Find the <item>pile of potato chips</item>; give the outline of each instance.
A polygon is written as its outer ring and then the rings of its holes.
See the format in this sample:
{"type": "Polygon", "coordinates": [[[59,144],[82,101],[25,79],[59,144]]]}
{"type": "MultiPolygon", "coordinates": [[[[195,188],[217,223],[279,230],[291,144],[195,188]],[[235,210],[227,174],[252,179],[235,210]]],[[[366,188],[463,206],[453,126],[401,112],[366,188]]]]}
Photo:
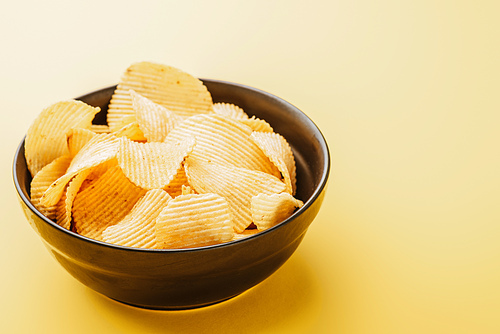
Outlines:
{"type": "Polygon", "coordinates": [[[169,249],[197,247],[222,243],[243,238],[274,226],[288,217],[304,203],[294,197],[296,188],[296,172],[294,156],[287,141],[264,120],[248,116],[239,106],[225,103],[213,103],[210,93],[200,80],[176,68],[148,62],[140,62],[132,65],[126,70],[113,95],[108,107],[107,125],[96,125],[91,122],[100,109],[75,100],[58,102],[43,110],[28,130],[25,142],[25,152],[28,168],[33,178],[31,185],[31,201],[38,210],[64,228],[97,240],[131,247],[169,249]]]}

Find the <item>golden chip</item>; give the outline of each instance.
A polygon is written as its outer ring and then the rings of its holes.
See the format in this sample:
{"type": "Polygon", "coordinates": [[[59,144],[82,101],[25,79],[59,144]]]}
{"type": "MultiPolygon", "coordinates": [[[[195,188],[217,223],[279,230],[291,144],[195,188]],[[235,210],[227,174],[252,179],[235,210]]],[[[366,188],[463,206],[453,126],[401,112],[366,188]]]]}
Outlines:
{"type": "Polygon", "coordinates": [[[166,249],[170,249],[198,247],[216,244],[226,242],[232,240],[234,232],[232,227],[231,218],[231,213],[228,204],[225,199],[215,194],[189,194],[187,195],[181,195],[171,200],[159,215],[156,221],[155,230],[156,243],[157,248],[166,249]]]}
{"type": "Polygon", "coordinates": [[[102,232],[109,226],[113,225],[121,221],[130,211],[138,200],[144,195],[146,191],[136,186],[128,180],[118,165],[106,171],[101,177],[92,182],[91,185],[80,191],[76,196],[73,203],[72,213],[74,228],[77,233],[95,239],[100,240],[102,232]]]}
{"type": "Polygon", "coordinates": [[[220,115],[199,115],[188,118],[169,133],[166,140],[175,140],[182,141],[191,136],[196,139],[196,145],[190,155],[191,156],[227,165],[233,165],[239,167],[265,172],[279,177],[280,173],[276,167],[262,151],[250,138],[252,131],[248,126],[244,125],[237,121],[220,115]]]}
{"type": "Polygon", "coordinates": [[[293,213],[295,209],[303,206],[302,201],[296,199],[288,193],[284,192],[279,194],[260,194],[251,198],[251,213],[253,222],[259,231],[265,230],[276,225],[287,218],[293,213]]]}
{"type": "Polygon", "coordinates": [[[213,111],[211,96],[206,87],[200,80],[180,70],[170,66],[148,62],[140,62],[130,66],[123,75],[115,91],[109,104],[107,118],[109,127],[113,130],[123,115],[130,114],[134,114],[132,103],[129,91],[131,89],[135,91],[139,94],[172,111],[179,116],[186,117],[197,114],[205,114],[213,111]]]}
{"type": "Polygon", "coordinates": [[[270,124],[268,123],[264,120],[257,118],[254,116],[251,117],[253,118],[249,118],[244,120],[240,120],[241,123],[246,125],[252,129],[253,131],[268,132],[272,132],[274,131],[270,124]]]}
{"type": "Polygon", "coordinates": [[[172,197],[175,197],[183,193],[183,187],[188,186],[188,182],[186,174],[183,166],[181,166],[177,172],[177,173],[174,178],[168,185],[168,186],[164,188],[172,197]]]}
{"type": "Polygon", "coordinates": [[[71,162],[71,157],[67,154],[56,159],[42,168],[34,177],[31,183],[30,195],[32,204],[44,215],[53,220],[56,218],[56,208],[54,205],[46,207],[41,204],[40,200],[43,194],[55,180],[64,175],[71,162]]]}
{"type": "Polygon", "coordinates": [[[92,171],[92,169],[88,169],[79,173],[69,182],[63,195],[59,201],[56,206],[56,222],[61,226],[69,230],[71,226],[72,217],[71,212],[74,199],[81,187],[81,186],[88,176],[92,171]]]}
{"type": "Polygon", "coordinates": [[[226,117],[230,117],[234,119],[241,120],[245,120],[249,118],[242,108],[236,105],[229,103],[214,103],[213,108],[213,109],[215,113],[226,117]]]}
{"type": "Polygon", "coordinates": [[[166,108],[144,97],[132,90],[130,92],[132,103],[138,125],[148,142],[163,142],[167,134],[178,124],[182,122],[182,119],[166,108]]]}
{"type": "Polygon", "coordinates": [[[67,148],[66,139],[66,133],[73,128],[83,128],[90,129],[93,118],[101,109],[95,108],[80,101],[71,100],[56,103],[43,110],[38,116],[28,130],[25,141],[25,154],[28,168],[32,176],[35,176],[38,171],[53,160],[61,156],[69,153],[67,148]]]}
{"type": "Polygon", "coordinates": [[[198,193],[214,193],[219,195],[226,199],[230,207],[233,214],[233,221],[235,232],[241,232],[245,229],[252,223],[251,210],[251,198],[256,195],[263,193],[268,194],[279,193],[285,190],[286,186],[276,177],[263,172],[231,166],[222,166],[209,161],[194,158],[190,156],[185,160],[185,167],[186,173],[190,186],[198,193]]]}
{"type": "Polygon", "coordinates": [[[287,186],[287,190],[290,194],[295,195],[296,187],[296,169],[294,155],[286,139],[277,133],[263,132],[253,132],[251,136],[252,139],[262,150],[276,166],[281,173],[285,183],[287,186]]]}
{"type": "Polygon", "coordinates": [[[141,248],[155,248],[156,242],[154,232],[156,219],[168,202],[172,199],[168,193],[160,189],[149,190],[141,199],[140,198],[130,212],[119,222],[115,225],[107,227],[102,233],[102,241],[125,246],[141,248]]]}
{"type": "Polygon", "coordinates": [[[188,138],[182,142],[172,142],[158,143],[154,142],[148,143],[139,143],[131,141],[125,138],[120,138],[120,147],[117,156],[118,162],[126,176],[135,184],[145,189],[161,189],[167,187],[174,178],[182,163],[187,154],[193,149],[195,142],[193,138],[188,138]]]}
{"type": "Polygon", "coordinates": [[[240,233],[235,233],[232,240],[240,240],[256,234],[260,232],[260,231],[255,228],[251,229],[246,229],[240,233]]]}
{"type": "Polygon", "coordinates": [[[110,130],[108,125],[96,124],[92,124],[91,127],[91,131],[95,132],[96,133],[110,133],[110,130]]]}
{"type": "Polygon", "coordinates": [[[70,155],[74,157],[80,150],[82,148],[97,134],[92,131],[87,129],[79,128],[71,129],[67,134],[67,143],[70,155]]]}
{"type": "Polygon", "coordinates": [[[51,184],[49,188],[45,192],[40,200],[42,205],[47,206],[51,206],[56,205],[62,195],[66,185],[71,179],[73,177],[83,170],[88,169],[115,158],[118,150],[119,141],[115,136],[108,134],[96,134],[76,155],[73,159],[68,169],[65,174],[51,184]]]}

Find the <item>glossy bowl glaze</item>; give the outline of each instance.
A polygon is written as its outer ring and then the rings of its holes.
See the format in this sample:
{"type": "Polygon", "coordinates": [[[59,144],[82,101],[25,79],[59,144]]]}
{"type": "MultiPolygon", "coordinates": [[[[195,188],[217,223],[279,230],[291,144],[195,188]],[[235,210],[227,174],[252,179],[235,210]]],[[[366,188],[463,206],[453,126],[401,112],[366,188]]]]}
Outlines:
{"type": "MultiPolygon", "coordinates": [[[[301,111],[287,102],[273,95],[244,85],[214,80],[203,80],[212,95],[214,102],[227,102],[239,105],[249,114],[268,121],[274,129],[288,140],[295,155],[297,170],[297,197],[304,202],[304,206],[283,222],[270,229],[248,238],[219,245],[180,250],[152,250],[131,248],[109,244],[78,235],[61,227],[41,214],[30,202],[29,193],[31,179],[24,156],[24,139],[20,144],[14,158],[13,175],[22,208],[31,226],[40,236],[46,247],[62,266],[78,280],[95,291],[121,302],[141,307],[157,309],[184,309],[206,306],[232,298],[261,282],[278,269],[295,251],[320,208],[325,194],[330,166],[329,152],[326,141],[317,126],[301,111]]],[[[112,86],[77,98],[102,110],[93,121],[97,124],[105,124],[107,105],[115,88],[112,86]]]]}

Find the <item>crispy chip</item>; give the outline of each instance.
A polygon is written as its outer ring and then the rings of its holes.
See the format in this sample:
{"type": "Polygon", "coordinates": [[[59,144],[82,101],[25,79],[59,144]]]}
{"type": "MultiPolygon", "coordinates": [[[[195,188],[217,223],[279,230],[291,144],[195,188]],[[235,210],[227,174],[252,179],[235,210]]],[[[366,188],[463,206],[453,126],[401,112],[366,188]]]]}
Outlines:
{"type": "Polygon", "coordinates": [[[92,131],[87,129],[80,128],[76,128],[70,130],[67,134],[67,143],[70,155],[74,157],[80,150],[82,148],[97,134],[92,131]]]}
{"type": "Polygon", "coordinates": [[[130,115],[123,117],[112,132],[115,136],[120,137],[125,137],[131,140],[144,142],[147,141],[145,136],[138,123],[135,115],[130,115]]]}
{"type": "Polygon", "coordinates": [[[172,181],[164,189],[174,198],[179,195],[183,193],[183,187],[188,186],[188,182],[186,174],[183,166],[181,166],[177,172],[177,173],[172,181]]]}
{"type": "Polygon", "coordinates": [[[195,141],[192,137],[182,142],[155,143],[137,143],[121,137],[120,146],[117,156],[118,162],[124,173],[133,183],[142,188],[147,189],[162,189],[168,186],[175,176],[187,154],[193,149],[195,141]]]}
{"type": "Polygon", "coordinates": [[[227,200],[233,214],[233,221],[235,232],[241,232],[245,229],[252,223],[251,212],[251,198],[256,195],[263,193],[268,194],[279,193],[285,190],[285,184],[275,177],[263,172],[231,166],[221,166],[209,161],[194,158],[190,156],[185,160],[185,168],[187,177],[190,185],[197,193],[214,193],[223,197],[227,200]]]}
{"type": "Polygon", "coordinates": [[[246,125],[250,127],[253,131],[268,132],[272,132],[274,131],[270,124],[268,123],[264,120],[257,118],[254,116],[251,118],[243,120],[240,120],[241,123],[246,125]]]}
{"type": "Polygon", "coordinates": [[[72,216],[71,213],[73,202],[84,181],[86,180],[88,176],[92,171],[92,169],[88,169],[83,171],[78,174],[69,182],[63,195],[59,201],[56,206],[56,222],[61,226],[69,230],[71,227],[72,216]]]}
{"type": "Polygon", "coordinates": [[[218,115],[198,115],[189,118],[179,125],[169,133],[166,140],[175,140],[182,141],[191,136],[196,138],[196,145],[190,155],[191,156],[216,162],[221,164],[230,165],[256,170],[268,173],[280,177],[279,171],[262,151],[250,138],[252,130],[248,127],[235,120],[218,115]]]}
{"type": "Polygon", "coordinates": [[[239,120],[245,120],[249,118],[242,108],[236,105],[229,103],[214,103],[213,108],[214,112],[217,114],[239,120]]]}
{"type": "Polygon", "coordinates": [[[102,124],[92,124],[91,127],[91,131],[95,132],[96,133],[110,133],[110,129],[108,125],[102,124]]]}
{"type": "Polygon", "coordinates": [[[231,218],[231,213],[228,204],[225,199],[215,194],[189,194],[187,195],[181,195],[171,200],[159,215],[156,222],[155,229],[156,244],[157,248],[166,249],[170,249],[198,247],[216,244],[226,242],[232,240],[234,232],[232,227],[231,218]]]}
{"type": "Polygon", "coordinates": [[[180,70],[173,67],[147,62],[141,62],[132,65],[126,70],[113,95],[108,108],[107,120],[111,129],[114,129],[122,116],[128,114],[130,115],[134,113],[129,90],[131,89],[135,91],[139,94],[159,104],[172,111],[179,116],[186,117],[197,114],[205,114],[213,111],[211,96],[206,87],[200,80],[180,70]]]}
{"type": "Polygon", "coordinates": [[[289,217],[293,213],[295,209],[303,206],[302,201],[296,199],[288,193],[284,192],[285,193],[266,195],[268,194],[260,194],[251,198],[251,211],[252,219],[258,230],[261,231],[274,226],[289,217]]]}
{"type": "Polygon", "coordinates": [[[281,173],[285,183],[287,186],[287,190],[290,194],[295,195],[296,187],[296,169],[294,155],[286,139],[279,134],[266,132],[253,132],[251,136],[252,139],[262,150],[276,166],[281,173]]]}
{"type": "Polygon", "coordinates": [[[73,203],[72,213],[75,231],[80,234],[95,239],[100,240],[102,232],[109,226],[113,225],[121,221],[130,211],[138,200],[144,195],[146,191],[134,185],[128,179],[123,173],[118,165],[106,171],[101,177],[92,182],[91,185],[80,191],[76,196],[73,203]]]}
{"type": "Polygon", "coordinates": [[[232,240],[240,240],[256,234],[260,231],[255,228],[253,229],[246,229],[240,233],[235,233],[232,240]]]}
{"type": "Polygon", "coordinates": [[[132,103],[138,125],[148,142],[163,142],[167,134],[178,124],[182,122],[182,118],[176,115],[171,111],[164,107],[144,97],[132,90],[129,91],[132,99],[132,103]]]}
{"type": "Polygon", "coordinates": [[[149,190],[141,199],[140,198],[130,212],[119,222],[115,225],[107,227],[102,233],[102,241],[125,246],[141,248],[155,248],[156,242],[154,231],[156,219],[162,210],[167,205],[168,201],[172,199],[166,191],[159,189],[149,190]]]}
{"type": "Polygon", "coordinates": [[[71,156],[65,155],[58,158],[46,165],[36,174],[31,183],[30,187],[31,187],[30,191],[31,201],[33,204],[39,211],[50,219],[55,220],[56,216],[56,208],[54,205],[46,207],[41,204],[40,200],[43,194],[51,184],[65,173],[71,162],[71,156]]]}
{"type": "Polygon", "coordinates": [[[67,148],[66,139],[66,133],[73,128],[83,128],[90,129],[92,120],[101,109],[95,108],[80,101],[71,100],[56,103],[48,107],[41,112],[30,127],[27,133],[25,141],[25,153],[28,169],[33,177],[43,167],[55,159],[61,156],[69,153],[67,148]]]}
{"type": "Polygon", "coordinates": [[[73,177],[83,170],[91,168],[103,163],[116,157],[118,149],[119,141],[116,137],[110,134],[96,134],[76,155],[73,159],[68,169],[65,174],[51,184],[49,188],[45,192],[40,200],[42,205],[47,206],[52,206],[57,204],[63,193],[66,185],[71,179],[73,177]]]}

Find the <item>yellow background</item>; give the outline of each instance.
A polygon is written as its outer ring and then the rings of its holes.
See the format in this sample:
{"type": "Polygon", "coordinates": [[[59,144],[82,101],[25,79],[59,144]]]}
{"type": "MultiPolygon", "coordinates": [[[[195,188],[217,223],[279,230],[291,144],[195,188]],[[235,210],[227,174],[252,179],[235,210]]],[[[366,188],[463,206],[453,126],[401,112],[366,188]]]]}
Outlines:
{"type": "Polygon", "coordinates": [[[452,333],[500,333],[500,1],[402,1],[398,0],[320,1],[33,1],[3,1],[0,8],[0,80],[1,146],[0,299],[0,332],[5,333],[452,333]],[[116,83],[127,65],[144,59],[176,66],[196,76],[244,83],[278,95],[299,107],[318,124],[329,144],[332,156],[332,174],[324,205],[296,253],[279,271],[255,288],[228,302],[198,310],[171,312],[148,311],[118,304],[81,285],[58,265],[23,217],[12,182],[11,167],[14,151],[35,116],[47,105],[116,83]]]}

